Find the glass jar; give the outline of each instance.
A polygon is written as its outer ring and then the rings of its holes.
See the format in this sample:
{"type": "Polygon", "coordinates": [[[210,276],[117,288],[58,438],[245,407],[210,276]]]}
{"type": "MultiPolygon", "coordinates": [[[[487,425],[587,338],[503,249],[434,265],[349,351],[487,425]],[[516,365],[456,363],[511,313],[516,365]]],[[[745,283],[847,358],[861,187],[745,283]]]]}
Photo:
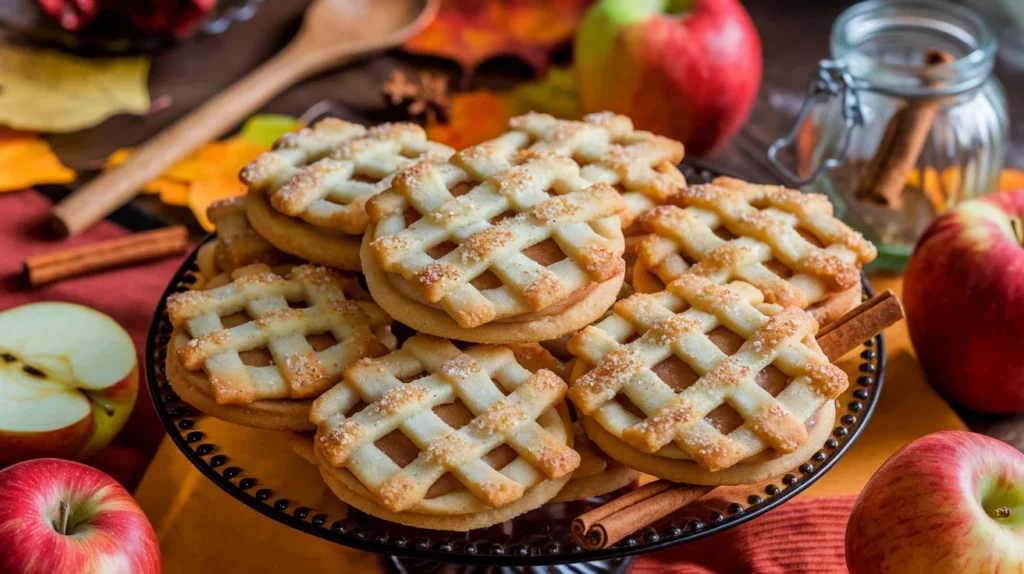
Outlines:
{"type": "Polygon", "coordinates": [[[1007,96],[992,73],[996,49],[996,38],[981,18],[963,6],[927,0],[867,1],[845,10],[834,23],[831,34],[831,60],[822,60],[794,129],[770,147],[767,155],[788,184],[828,195],[836,207],[836,214],[879,246],[879,258],[874,267],[900,271],[917,239],[935,216],[965,199],[996,190],[1005,152],[1008,128],[1007,96]],[[940,52],[949,59],[944,63],[925,63],[940,52]],[[883,170],[890,185],[875,184],[883,170]]]}

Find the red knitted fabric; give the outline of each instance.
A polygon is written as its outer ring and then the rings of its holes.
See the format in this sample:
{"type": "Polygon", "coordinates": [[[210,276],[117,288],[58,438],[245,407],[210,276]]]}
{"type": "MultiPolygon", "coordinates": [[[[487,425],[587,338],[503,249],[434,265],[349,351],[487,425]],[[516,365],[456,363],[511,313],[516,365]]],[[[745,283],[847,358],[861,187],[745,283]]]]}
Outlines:
{"type": "Polygon", "coordinates": [[[851,496],[824,498],[798,498],[746,524],[677,548],[638,558],[630,572],[634,574],[688,574],[763,573],[767,574],[834,573],[845,573],[844,540],[846,525],[855,497],[851,496]]]}

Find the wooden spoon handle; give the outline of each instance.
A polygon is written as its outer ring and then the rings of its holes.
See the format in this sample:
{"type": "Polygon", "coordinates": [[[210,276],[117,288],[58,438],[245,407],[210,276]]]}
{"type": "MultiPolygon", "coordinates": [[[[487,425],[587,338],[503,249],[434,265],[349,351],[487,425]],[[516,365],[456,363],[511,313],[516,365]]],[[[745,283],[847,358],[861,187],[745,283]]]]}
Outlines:
{"type": "Polygon", "coordinates": [[[138,148],[126,162],[102,174],[67,197],[53,209],[54,224],[58,231],[67,236],[74,235],[86,229],[134,197],[144,184],[160,175],[203,143],[214,139],[249,116],[279,92],[319,69],[322,63],[306,56],[297,47],[289,46],[264,64],[178,121],[138,148]]]}

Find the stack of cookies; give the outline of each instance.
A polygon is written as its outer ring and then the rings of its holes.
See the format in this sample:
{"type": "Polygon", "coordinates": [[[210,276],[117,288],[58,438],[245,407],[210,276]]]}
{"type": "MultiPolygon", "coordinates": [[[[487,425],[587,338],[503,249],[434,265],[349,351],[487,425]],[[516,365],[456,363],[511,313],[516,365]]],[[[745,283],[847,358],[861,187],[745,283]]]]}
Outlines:
{"type": "Polygon", "coordinates": [[[875,257],[874,247],[834,217],[825,197],[725,178],[689,188],[677,167],[684,153],[680,143],[633,128],[629,118],[604,112],[573,122],[533,113],[511,119],[506,135],[459,151],[428,141],[420,127],[390,123],[370,129],[331,118],[284,138],[241,173],[249,195],[210,207],[218,238],[199,252],[196,289],[171,296],[167,304],[173,331],[167,374],[178,395],[209,415],[246,426],[310,433],[297,441],[339,499],[364,512],[393,522],[426,528],[461,531],[490,526],[550,502],[594,497],[631,484],[643,472],[673,481],[712,485],[756,482],[794,468],[824,443],[835,419],[835,399],[848,387],[847,375],[828,361],[815,341],[816,331],[860,302],[860,266],[875,257]]]}

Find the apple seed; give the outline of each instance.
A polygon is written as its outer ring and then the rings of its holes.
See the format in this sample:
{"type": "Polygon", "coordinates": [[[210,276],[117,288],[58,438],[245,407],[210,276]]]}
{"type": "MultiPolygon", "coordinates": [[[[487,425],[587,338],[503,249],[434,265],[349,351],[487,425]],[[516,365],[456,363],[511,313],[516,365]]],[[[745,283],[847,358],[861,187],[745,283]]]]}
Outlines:
{"type": "Polygon", "coordinates": [[[23,371],[28,374],[40,378],[45,378],[46,374],[41,370],[33,366],[29,365],[23,365],[22,368],[23,371]]]}
{"type": "Polygon", "coordinates": [[[15,356],[9,353],[5,352],[1,353],[0,354],[0,358],[9,363],[14,362],[17,360],[15,356]]]}

